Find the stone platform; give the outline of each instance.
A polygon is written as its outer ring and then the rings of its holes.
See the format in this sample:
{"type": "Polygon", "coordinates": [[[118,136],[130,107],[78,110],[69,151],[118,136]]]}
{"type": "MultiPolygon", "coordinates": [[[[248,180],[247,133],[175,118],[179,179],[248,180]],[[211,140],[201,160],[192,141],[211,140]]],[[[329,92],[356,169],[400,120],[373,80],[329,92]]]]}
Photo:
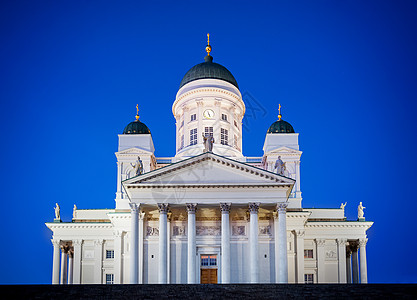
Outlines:
{"type": "Polygon", "coordinates": [[[69,299],[73,300],[78,299],[218,299],[324,299],[417,299],[417,284],[385,284],[351,285],[325,284],[303,285],[290,284],[286,285],[274,284],[240,284],[218,285],[187,285],[183,284],[163,285],[149,284],[151,285],[6,285],[0,286],[0,292],[3,299],[69,299]]]}

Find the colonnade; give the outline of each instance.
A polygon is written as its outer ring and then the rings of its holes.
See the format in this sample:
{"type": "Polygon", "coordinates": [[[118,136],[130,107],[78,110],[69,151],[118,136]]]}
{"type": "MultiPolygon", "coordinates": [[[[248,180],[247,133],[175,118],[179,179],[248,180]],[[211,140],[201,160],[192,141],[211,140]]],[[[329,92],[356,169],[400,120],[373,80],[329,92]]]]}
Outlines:
{"type": "MultiPolygon", "coordinates": [[[[143,283],[143,263],[139,263],[138,258],[143,257],[143,250],[138,245],[143,242],[143,215],[139,219],[139,207],[136,203],[131,203],[131,228],[130,243],[131,247],[130,278],[130,283],[133,284],[143,283]],[[138,231],[139,226],[142,229],[138,231]]],[[[275,239],[278,256],[276,267],[276,281],[279,283],[288,283],[288,269],[286,223],[286,211],[287,203],[279,203],[277,206],[277,214],[275,222],[279,225],[275,231],[276,237],[275,239]]],[[[159,219],[159,244],[158,267],[158,283],[163,284],[169,283],[168,251],[169,247],[169,240],[167,232],[168,228],[168,224],[169,204],[158,203],[159,219]]],[[[231,203],[220,203],[221,221],[221,258],[220,273],[221,283],[231,283],[230,248],[230,215],[231,203]]],[[[197,246],[196,245],[196,217],[197,203],[187,203],[186,208],[188,216],[187,251],[187,283],[192,284],[196,284],[198,278],[196,273],[198,269],[196,257],[197,246]]],[[[250,215],[249,232],[249,259],[250,273],[249,275],[250,283],[259,283],[258,232],[258,213],[260,203],[248,203],[248,207],[250,215]]]]}
{"type": "Polygon", "coordinates": [[[368,283],[367,274],[367,269],[366,248],[367,238],[364,239],[360,239],[357,241],[350,241],[347,246],[347,248],[345,244],[346,258],[346,283],[368,283]]]}
{"type": "Polygon", "coordinates": [[[60,241],[52,240],[53,246],[54,248],[53,261],[52,284],[73,284],[74,257],[74,248],[69,244],[61,244],[60,241]]]}

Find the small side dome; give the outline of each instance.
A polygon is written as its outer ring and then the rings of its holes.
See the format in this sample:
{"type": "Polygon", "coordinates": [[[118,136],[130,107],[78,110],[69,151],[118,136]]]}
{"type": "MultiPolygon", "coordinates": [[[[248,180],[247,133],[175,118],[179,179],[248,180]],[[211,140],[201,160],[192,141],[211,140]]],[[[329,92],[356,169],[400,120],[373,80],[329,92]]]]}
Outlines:
{"type": "Polygon", "coordinates": [[[151,133],[148,127],[143,123],[138,120],[137,120],[130,123],[124,128],[123,133],[124,134],[151,134],[151,133]]]}
{"type": "Polygon", "coordinates": [[[295,133],[295,132],[291,124],[283,120],[278,120],[271,125],[268,130],[267,133],[295,133]]]}
{"type": "Polygon", "coordinates": [[[130,123],[124,128],[123,133],[124,134],[151,134],[151,133],[148,127],[143,123],[139,121],[139,112],[138,103],[136,106],[137,112],[136,117],[135,115],[136,120],[130,123]]]}
{"type": "Polygon", "coordinates": [[[276,133],[295,133],[295,132],[291,124],[283,120],[282,121],[281,109],[281,105],[280,103],[278,109],[279,113],[278,116],[278,120],[273,123],[269,128],[267,132],[268,134],[271,133],[275,134],[276,133]]]}

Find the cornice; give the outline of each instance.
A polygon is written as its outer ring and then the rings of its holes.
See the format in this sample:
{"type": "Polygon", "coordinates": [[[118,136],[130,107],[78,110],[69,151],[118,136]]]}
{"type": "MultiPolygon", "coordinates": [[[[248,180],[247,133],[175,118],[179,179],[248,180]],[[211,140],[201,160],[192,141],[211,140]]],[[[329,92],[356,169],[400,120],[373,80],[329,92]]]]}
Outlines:
{"type": "Polygon", "coordinates": [[[129,188],[135,189],[135,188],[139,189],[150,188],[193,188],[197,189],[202,188],[245,188],[249,189],[258,188],[275,188],[284,189],[291,186],[291,184],[284,185],[272,184],[162,184],[157,183],[153,184],[129,184],[129,188]]]}
{"type": "Polygon", "coordinates": [[[109,229],[113,228],[113,225],[109,222],[107,223],[100,224],[82,223],[56,223],[58,224],[52,223],[48,223],[46,224],[48,228],[52,230],[57,229],[109,229]]]}
{"type": "Polygon", "coordinates": [[[373,224],[373,222],[336,222],[329,222],[323,223],[325,222],[321,222],[313,223],[308,221],[305,225],[306,228],[364,228],[369,229],[373,224]]]}

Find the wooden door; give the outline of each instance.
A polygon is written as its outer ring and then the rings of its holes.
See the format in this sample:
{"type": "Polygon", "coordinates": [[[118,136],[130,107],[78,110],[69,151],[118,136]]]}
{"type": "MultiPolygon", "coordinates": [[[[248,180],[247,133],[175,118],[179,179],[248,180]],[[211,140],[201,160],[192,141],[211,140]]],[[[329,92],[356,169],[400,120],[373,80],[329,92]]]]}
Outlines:
{"type": "Polygon", "coordinates": [[[217,284],[217,269],[215,268],[211,268],[213,269],[201,269],[201,273],[200,280],[201,284],[217,284]]]}

